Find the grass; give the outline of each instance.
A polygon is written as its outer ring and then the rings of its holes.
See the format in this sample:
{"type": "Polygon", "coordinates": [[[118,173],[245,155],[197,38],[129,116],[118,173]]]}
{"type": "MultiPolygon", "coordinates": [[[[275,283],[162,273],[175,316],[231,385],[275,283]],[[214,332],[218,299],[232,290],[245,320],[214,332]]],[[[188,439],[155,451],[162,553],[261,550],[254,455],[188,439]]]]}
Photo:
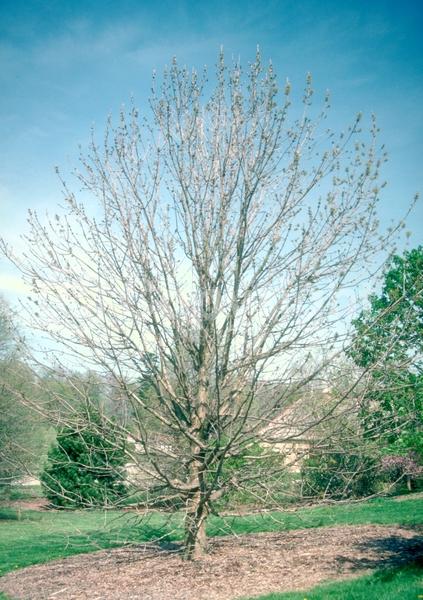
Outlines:
{"type": "Polygon", "coordinates": [[[399,524],[407,526],[415,526],[423,523],[423,499],[410,496],[398,501],[393,498],[382,498],[366,502],[351,504],[352,503],[319,506],[310,508],[302,508],[291,511],[262,513],[255,515],[251,515],[221,519],[211,518],[208,527],[209,535],[223,535],[233,532],[238,534],[279,531],[340,525],[379,524],[399,524]]]}
{"type": "Polygon", "coordinates": [[[30,510],[24,511],[17,515],[13,509],[1,509],[0,514],[0,575],[15,569],[76,554],[90,552],[102,549],[121,546],[129,542],[138,542],[153,539],[171,530],[170,524],[159,514],[153,514],[139,524],[132,513],[91,511],[78,511],[42,512],[30,510]]]}
{"type": "Polygon", "coordinates": [[[257,598],[253,600],[381,600],[416,600],[423,597],[423,570],[416,565],[410,565],[399,569],[382,570],[367,576],[345,581],[337,581],[320,585],[309,590],[298,592],[274,593],[257,598]]]}
{"type": "MultiPolygon", "coordinates": [[[[148,541],[160,537],[167,540],[180,540],[183,534],[181,513],[166,515],[162,513],[151,513],[141,520],[132,512],[114,511],[41,511],[0,508],[0,575],[18,568],[68,556],[123,545],[127,543],[148,541]]],[[[392,498],[374,500],[363,503],[302,508],[295,511],[269,513],[231,517],[210,517],[208,524],[208,536],[292,530],[296,529],[340,525],[379,524],[417,525],[423,523],[423,499],[410,496],[400,502],[392,498]]]]}

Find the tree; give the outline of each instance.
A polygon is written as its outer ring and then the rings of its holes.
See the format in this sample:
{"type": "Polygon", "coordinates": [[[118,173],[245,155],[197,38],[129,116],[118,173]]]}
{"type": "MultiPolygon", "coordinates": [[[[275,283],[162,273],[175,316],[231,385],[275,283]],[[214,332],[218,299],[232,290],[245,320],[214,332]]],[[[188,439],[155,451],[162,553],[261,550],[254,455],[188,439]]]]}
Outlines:
{"type": "Polygon", "coordinates": [[[391,258],[385,273],[381,295],[374,294],[369,297],[370,308],[363,310],[354,322],[355,336],[351,354],[357,365],[363,368],[371,368],[371,384],[365,396],[362,408],[362,416],[366,435],[380,437],[391,454],[401,454],[412,451],[418,453],[423,458],[422,434],[423,401],[423,246],[408,251],[402,256],[396,255],[391,258]]]}
{"type": "MultiPolygon", "coordinates": [[[[306,413],[294,424],[279,419],[277,427],[271,424],[295,398],[301,397],[342,351],[345,316],[350,306],[348,292],[358,285],[387,240],[377,234],[378,176],[385,154],[377,148],[375,122],[366,138],[360,134],[360,114],[346,132],[337,135],[327,129],[328,98],[320,112],[314,113],[311,76],[307,79],[299,117],[291,117],[291,86],[287,82],[281,95],[272,65],[263,66],[259,53],[245,74],[238,62],[227,67],[221,53],[216,68],[216,86],[210,91],[207,75],[179,67],[175,59],[165,71],[161,83],[153,82],[150,117],[141,120],[136,109],[121,113],[118,124],[108,123],[104,142],[98,145],[94,138],[77,174],[86,202],[82,205],[62,178],[66,209],[44,224],[33,210],[29,215],[28,251],[19,257],[3,242],[3,250],[20,269],[32,290],[31,324],[55,339],[67,353],[107,373],[123,403],[131,406],[132,421],[123,428],[139,449],[131,456],[143,473],[145,486],[158,486],[167,496],[185,504],[185,554],[188,559],[200,556],[206,549],[205,522],[216,501],[231,488],[242,488],[253,475],[236,472],[230,477],[221,477],[227,463],[257,444],[270,450],[275,444],[290,443],[307,434],[313,425],[306,413]],[[136,384],[147,370],[154,395],[140,393],[136,384]],[[149,413],[148,428],[142,415],[149,413]]],[[[273,476],[259,478],[271,499],[273,476]]]]}
{"type": "Polygon", "coordinates": [[[64,427],[58,432],[55,444],[50,449],[48,455],[48,461],[41,475],[41,481],[46,497],[57,507],[79,507],[90,508],[98,506],[107,507],[120,500],[126,494],[124,468],[126,460],[124,449],[125,441],[119,438],[121,431],[111,430],[109,426],[104,429],[101,422],[101,416],[96,414],[89,414],[86,418],[79,429],[64,427]]]}
{"type": "Polygon", "coordinates": [[[384,364],[396,365],[400,369],[406,369],[419,374],[423,372],[422,356],[423,352],[423,247],[420,246],[410,251],[406,251],[403,256],[396,255],[391,258],[384,275],[384,282],[380,295],[372,294],[369,298],[370,307],[362,312],[354,322],[356,334],[352,355],[358,365],[365,367],[380,361],[384,364]]]}

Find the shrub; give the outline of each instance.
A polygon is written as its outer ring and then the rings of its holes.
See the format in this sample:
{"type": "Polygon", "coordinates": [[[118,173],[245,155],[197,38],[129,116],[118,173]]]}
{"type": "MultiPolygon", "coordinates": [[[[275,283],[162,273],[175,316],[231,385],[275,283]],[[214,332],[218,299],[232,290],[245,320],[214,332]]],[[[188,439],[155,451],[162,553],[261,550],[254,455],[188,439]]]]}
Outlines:
{"type": "Polygon", "coordinates": [[[109,506],[115,503],[124,495],[126,490],[124,481],[125,449],[124,441],[113,435],[113,431],[108,430],[107,437],[103,432],[100,423],[91,421],[90,426],[80,430],[69,427],[64,427],[58,432],[56,442],[49,450],[47,463],[41,476],[41,482],[46,496],[56,507],[84,507],[109,506]]]}
{"type": "Polygon", "coordinates": [[[354,449],[343,451],[336,449],[326,449],[320,451],[316,451],[304,461],[301,472],[302,480],[302,490],[304,496],[313,497],[341,499],[353,497],[360,497],[369,495],[375,492],[377,487],[377,464],[376,460],[354,449]]]}

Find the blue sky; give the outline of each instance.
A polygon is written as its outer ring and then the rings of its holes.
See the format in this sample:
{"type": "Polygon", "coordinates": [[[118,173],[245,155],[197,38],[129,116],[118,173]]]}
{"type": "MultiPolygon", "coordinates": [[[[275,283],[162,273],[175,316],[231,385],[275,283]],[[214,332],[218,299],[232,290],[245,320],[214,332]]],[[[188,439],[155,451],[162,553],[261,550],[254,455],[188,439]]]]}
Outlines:
{"type": "MultiPolygon", "coordinates": [[[[323,95],[326,88],[331,90],[334,124],[343,129],[359,110],[366,116],[376,113],[381,131],[380,138],[386,145],[391,159],[383,173],[388,182],[380,211],[382,223],[400,217],[415,193],[423,190],[423,121],[422,117],[423,95],[423,1],[417,0],[352,0],[348,1],[298,0],[226,2],[145,1],[14,1],[2,0],[0,23],[0,234],[14,242],[23,230],[27,208],[53,208],[61,199],[60,186],[54,173],[55,164],[66,170],[77,165],[78,145],[86,145],[92,123],[101,135],[108,113],[117,113],[133,94],[141,111],[146,105],[153,68],[159,72],[174,54],[181,63],[200,68],[205,64],[213,65],[220,45],[224,46],[226,55],[238,57],[245,63],[252,59],[258,43],[265,59],[271,58],[281,81],[289,77],[295,89],[301,89],[307,71],[312,73],[316,92],[323,95]]],[[[411,246],[422,242],[423,209],[421,201],[410,222],[411,246]]],[[[16,289],[13,273],[4,261],[0,259],[0,289],[8,296],[16,289]]]]}

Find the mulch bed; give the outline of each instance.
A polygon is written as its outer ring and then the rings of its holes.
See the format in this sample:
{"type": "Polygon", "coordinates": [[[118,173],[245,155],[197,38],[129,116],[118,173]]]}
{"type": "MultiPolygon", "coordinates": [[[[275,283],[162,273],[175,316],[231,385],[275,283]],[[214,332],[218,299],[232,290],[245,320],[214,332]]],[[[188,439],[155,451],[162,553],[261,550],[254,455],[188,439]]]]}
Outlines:
{"type": "Polygon", "coordinates": [[[194,563],[183,562],[176,546],[158,548],[151,544],[134,546],[75,556],[15,571],[0,579],[0,589],[16,599],[29,600],[52,599],[71,600],[231,600],[278,591],[306,589],[326,580],[347,578],[362,575],[374,569],[404,564],[423,556],[423,538],[417,530],[391,526],[357,526],[324,528],[217,538],[211,539],[211,552],[205,559],[194,563]]]}

